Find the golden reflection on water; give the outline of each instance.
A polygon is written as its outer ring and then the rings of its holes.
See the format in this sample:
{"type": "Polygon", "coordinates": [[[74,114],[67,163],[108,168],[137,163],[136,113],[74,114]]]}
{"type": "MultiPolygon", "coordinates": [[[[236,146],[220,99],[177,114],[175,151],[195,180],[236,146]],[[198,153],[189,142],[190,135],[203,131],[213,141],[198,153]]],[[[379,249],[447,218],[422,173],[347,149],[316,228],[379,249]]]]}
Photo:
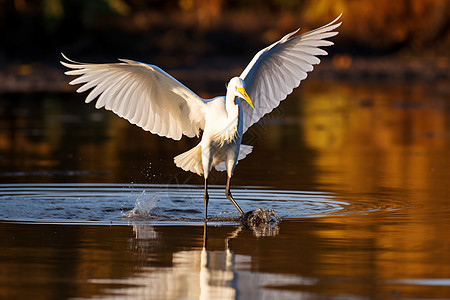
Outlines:
{"type": "MultiPolygon", "coordinates": [[[[252,137],[256,146],[253,154],[237,166],[234,183],[238,185],[258,185],[297,190],[318,190],[335,193],[336,200],[364,206],[377,211],[307,219],[282,221],[278,236],[257,238],[245,229],[230,240],[236,226],[210,226],[208,244],[204,247],[203,229],[198,226],[167,226],[138,228],[129,226],[104,226],[16,225],[0,223],[1,238],[6,242],[1,250],[0,282],[12,288],[0,288],[0,297],[11,298],[18,293],[23,296],[27,291],[13,288],[15,283],[27,284],[40,277],[30,295],[81,297],[109,294],[149,295],[200,298],[218,294],[222,298],[292,297],[326,295],[379,298],[449,298],[450,285],[436,286],[400,283],[394,279],[450,279],[450,244],[447,236],[450,231],[449,181],[450,159],[450,105],[448,88],[441,85],[365,85],[309,82],[285,102],[266,122],[265,126],[254,129],[252,137]]],[[[172,165],[172,157],[194,145],[195,141],[186,139],[176,143],[147,133],[108,112],[99,112],[75,99],[49,98],[43,101],[0,102],[0,171],[3,180],[10,182],[46,181],[91,182],[196,182],[172,165]],[[32,175],[37,171],[93,171],[86,175],[32,175]]]]}
{"type": "MultiPolygon", "coordinates": [[[[292,183],[292,177],[313,178],[313,182],[307,183],[327,187],[344,187],[348,190],[366,193],[378,192],[380,187],[391,189],[411,187],[418,189],[429,189],[436,185],[436,179],[446,174],[450,134],[448,92],[444,87],[421,85],[360,85],[353,83],[307,83],[271,114],[265,125],[257,125],[246,137],[256,143],[254,153],[241,163],[235,174],[236,184],[267,184],[273,186],[273,180],[292,183]],[[260,165],[259,161],[268,156],[272,159],[265,159],[264,176],[253,175],[260,165]],[[306,174],[300,174],[302,168],[306,174]]],[[[4,173],[19,171],[27,172],[72,170],[97,171],[99,175],[91,174],[89,179],[76,176],[73,180],[103,182],[166,182],[179,175],[184,179],[193,177],[179,170],[173,165],[172,158],[195,144],[197,140],[187,139],[176,142],[153,135],[104,110],[97,111],[90,105],[83,104],[80,98],[56,95],[37,101],[23,99],[3,103],[0,111],[3,116],[0,120],[0,170],[4,173]]],[[[55,179],[36,176],[32,181],[54,181],[55,179]]],[[[3,176],[14,182],[24,178],[3,176]]]]}
{"type": "MultiPolygon", "coordinates": [[[[305,92],[304,99],[301,103],[302,135],[308,147],[317,150],[318,154],[315,163],[324,175],[316,179],[326,185],[346,184],[348,190],[366,193],[375,192],[377,187],[383,187],[389,189],[413,187],[418,190],[425,189],[433,189],[436,177],[432,173],[447,172],[450,130],[448,103],[448,97],[428,94],[435,92],[430,88],[412,88],[395,85],[383,87],[355,86],[337,86],[337,96],[330,91],[322,92],[305,92]],[[328,175],[339,171],[339,176],[328,175]]],[[[442,186],[442,181],[437,184],[442,186]]]]}
{"type": "MultiPolygon", "coordinates": [[[[448,258],[448,243],[431,235],[410,239],[405,233],[411,230],[411,223],[405,222],[397,212],[389,214],[354,215],[296,220],[282,223],[279,235],[266,238],[257,238],[250,232],[231,225],[206,227],[183,225],[153,226],[142,224],[131,226],[87,226],[48,224],[21,224],[1,223],[0,232],[2,240],[0,266],[0,296],[5,299],[24,298],[44,299],[112,297],[135,299],[237,299],[266,299],[270,298],[287,299],[302,297],[311,299],[326,295],[331,297],[345,295],[349,299],[360,299],[366,297],[381,299],[404,298],[425,299],[442,298],[450,292],[450,285],[433,286],[395,283],[395,280],[414,279],[449,279],[448,258]],[[29,289],[17,288],[27,285],[29,289]]],[[[444,235],[449,226],[439,231],[444,235]]]]}

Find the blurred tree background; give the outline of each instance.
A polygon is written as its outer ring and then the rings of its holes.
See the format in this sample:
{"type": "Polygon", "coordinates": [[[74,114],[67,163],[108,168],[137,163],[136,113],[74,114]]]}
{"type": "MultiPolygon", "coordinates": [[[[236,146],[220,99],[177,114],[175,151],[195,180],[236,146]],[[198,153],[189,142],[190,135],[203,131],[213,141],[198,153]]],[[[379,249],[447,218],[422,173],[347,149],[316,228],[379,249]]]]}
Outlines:
{"type": "Polygon", "coordinates": [[[335,66],[346,69],[358,58],[368,58],[392,56],[431,60],[441,68],[448,70],[450,38],[450,1],[446,0],[274,0],[263,1],[255,0],[54,0],[0,0],[0,32],[2,39],[0,50],[0,66],[5,70],[12,64],[18,64],[22,66],[18,72],[26,74],[30,71],[24,65],[40,63],[57,65],[62,51],[73,59],[103,62],[114,60],[119,57],[141,60],[160,65],[164,68],[181,68],[200,67],[221,69],[226,61],[227,68],[243,67],[259,49],[301,26],[303,31],[322,25],[334,19],[339,13],[343,12],[340,35],[333,39],[337,44],[329,50],[335,66]]]}

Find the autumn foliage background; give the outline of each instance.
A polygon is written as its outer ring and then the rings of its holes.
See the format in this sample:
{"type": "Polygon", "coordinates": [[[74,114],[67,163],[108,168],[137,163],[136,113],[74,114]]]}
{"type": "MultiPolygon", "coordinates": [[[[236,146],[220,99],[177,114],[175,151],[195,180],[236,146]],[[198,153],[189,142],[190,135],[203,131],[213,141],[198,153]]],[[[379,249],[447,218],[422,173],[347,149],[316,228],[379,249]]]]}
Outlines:
{"type": "MultiPolygon", "coordinates": [[[[398,68],[403,67],[405,60],[419,62],[419,68],[434,67],[430,72],[448,73],[450,38],[450,2],[446,0],[273,0],[266,1],[252,0],[233,1],[214,0],[40,0],[0,0],[0,32],[2,39],[0,50],[0,66],[3,72],[26,75],[45,65],[58,67],[61,51],[74,59],[100,62],[113,61],[120,57],[146,61],[168,68],[187,69],[191,68],[240,70],[258,50],[301,26],[303,32],[329,22],[342,12],[343,25],[339,29],[340,35],[333,39],[337,44],[328,49],[335,68],[341,69],[364,68],[354,63],[361,58],[368,59],[393,57],[400,62],[398,68]]],[[[385,66],[393,64],[391,59],[385,66]]]]}

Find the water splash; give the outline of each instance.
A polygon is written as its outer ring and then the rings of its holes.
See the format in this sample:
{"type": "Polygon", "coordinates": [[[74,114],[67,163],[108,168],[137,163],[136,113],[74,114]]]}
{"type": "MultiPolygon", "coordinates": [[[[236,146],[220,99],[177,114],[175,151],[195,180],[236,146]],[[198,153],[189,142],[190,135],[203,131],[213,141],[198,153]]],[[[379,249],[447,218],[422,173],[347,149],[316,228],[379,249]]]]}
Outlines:
{"type": "Polygon", "coordinates": [[[136,200],[133,209],[127,212],[122,212],[122,216],[125,218],[135,219],[138,218],[153,218],[157,216],[160,209],[156,203],[162,199],[162,193],[155,193],[147,194],[146,190],[143,190],[136,200]]]}
{"type": "Polygon", "coordinates": [[[279,224],[281,220],[275,213],[274,209],[264,209],[259,207],[256,210],[245,213],[240,220],[243,227],[250,229],[253,231],[254,236],[258,237],[267,236],[276,236],[279,232],[279,224]]]}
{"type": "MultiPolygon", "coordinates": [[[[78,223],[92,222],[105,223],[129,223],[130,219],[154,223],[163,222],[203,222],[204,211],[203,200],[203,186],[186,185],[118,184],[88,183],[12,184],[0,184],[0,220],[15,221],[78,223]]],[[[325,192],[278,190],[261,187],[236,187],[232,192],[245,212],[256,207],[262,208],[253,212],[249,228],[254,228],[255,235],[261,236],[275,233],[280,219],[289,219],[360,213],[367,213],[372,211],[401,209],[401,205],[388,199],[382,199],[376,203],[360,197],[344,197],[325,192]]],[[[232,204],[223,195],[223,186],[210,186],[209,221],[238,223],[240,217],[232,204]]]]}

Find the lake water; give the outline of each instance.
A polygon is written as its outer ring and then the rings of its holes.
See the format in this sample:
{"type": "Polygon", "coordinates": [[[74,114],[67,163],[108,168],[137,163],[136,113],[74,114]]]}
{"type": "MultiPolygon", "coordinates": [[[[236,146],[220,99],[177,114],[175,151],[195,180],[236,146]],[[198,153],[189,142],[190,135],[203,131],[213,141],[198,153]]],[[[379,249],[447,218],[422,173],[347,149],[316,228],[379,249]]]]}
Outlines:
{"type": "Polygon", "coordinates": [[[265,227],[249,228],[240,226],[235,208],[224,196],[225,174],[213,173],[211,180],[210,221],[203,222],[203,179],[175,167],[173,157],[195,145],[198,141],[186,138],[177,142],[149,134],[111,113],[83,103],[83,96],[74,94],[0,95],[0,298],[9,299],[450,299],[450,95],[448,83],[422,84],[373,84],[307,81],[270,115],[246,134],[244,141],[255,146],[252,154],[239,163],[235,171],[232,188],[235,198],[245,212],[260,208],[274,211],[281,220],[265,227]]]}

